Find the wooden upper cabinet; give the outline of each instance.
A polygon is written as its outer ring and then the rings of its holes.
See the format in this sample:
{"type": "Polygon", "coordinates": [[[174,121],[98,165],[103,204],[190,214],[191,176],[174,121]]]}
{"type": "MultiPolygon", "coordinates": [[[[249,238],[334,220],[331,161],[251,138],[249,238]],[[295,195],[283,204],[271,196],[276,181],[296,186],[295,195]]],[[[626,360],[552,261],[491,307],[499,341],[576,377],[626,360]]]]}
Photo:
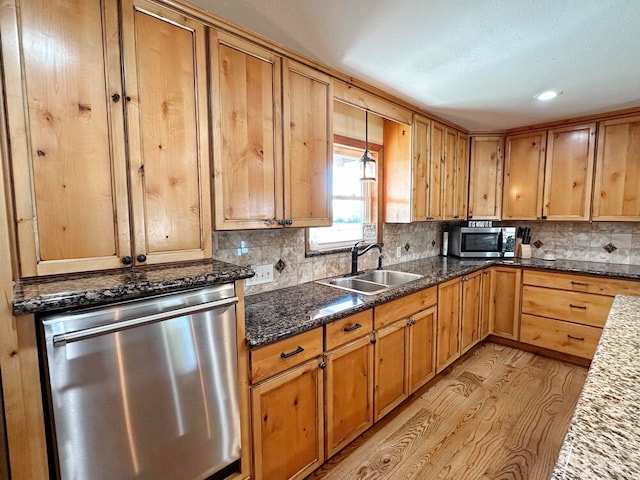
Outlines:
{"type": "Polygon", "coordinates": [[[495,137],[472,137],[469,171],[468,218],[476,220],[501,220],[502,205],[503,157],[503,150],[504,138],[499,136],[495,137]]]}
{"type": "Polygon", "coordinates": [[[443,220],[453,220],[457,214],[456,209],[457,205],[456,201],[457,191],[457,132],[449,128],[446,128],[444,138],[445,145],[444,152],[444,158],[442,176],[442,194],[443,216],[443,220]]]}
{"type": "Polygon", "coordinates": [[[593,220],[616,221],[640,221],[640,116],[630,117],[600,122],[599,127],[597,157],[595,171],[595,183],[593,199],[593,220]]]}
{"type": "Polygon", "coordinates": [[[333,95],[332,82],[329,76],[286,58],[283,62],[283,93],[284,155],[284,216],[297,227],[328,226],[332,225],[332,187],[331,176],[333,160],[333,95]]]}
{"type": "Polygon", "coordinates": [[[430,147],[429,143],[430,137],[430,120],[425,118],[416,116],[414,120],[413,131],[413,183],[412,187],[413,191],[413,221],[427,221],[429,214],[429,202],[427,186],[429,182],[430,168],[430,162],[429,155],[430,147]]]}
{"type": "Polygon", "coordinates": [[[211,257],[211,227],[207,98],[205,28],[201,23],[145,0],[123,1],[123,50],[125,62],[125,75],[127,102],[130,178],[134,233],[134,260],[137,264],[141,255],[146,256],[146,264],[201,259],[211,257]]]}
{"type": "Polygon", "coordinates": [[[589,220],[590,216],[593,172],[594,166],[596,124],[590,124],[552,129],[547,132],[547,147],[544,186],[544,199],[542,213],[543,218],[549,220],[589,220]]]}
{"type": "Polygon", "coordinates": [[[446,126],[432,120],[430,132],[430,169],[427,183],[429,203],[429,208],[427,218],[429,220],[439,220],[443,219],[443,207],[444,205],[443,190],[446,144],[447,146],[446,126]]]}
{"type": "Polygon", "coordinates": [[[24,90],[18,81],[7,85],[7,107],[10,140],[12,144],[13,175],[20,261],[22,277],[120,267],[120,257],[131,255],[127,189],[124,130],[117,5],[113,2],[77,0],[35,0],[21,3],[16,12],[21,29],[20,43],[11,41],[3,31],[4,67],[10,77],[24,78],[24,90]]]}
{"type": "Polygon", "coordinates": [[[469,181],[469,136],[458,132],[456,148],[456,181],[455,208],[453,214],[453,218],[463,220],[467,218],[468,193],[469,181]]]}
{"type": "Polygon", "coordinates": [[[426,179],[428,164],[428,123],[414,122],[414,127],[391,120],[383,119],[384,166],[383,170],[384,178],[383,186],[384,190],[385,221],[391,223],[407,223],[426,220],[426,179]]]}
{"type": "Polygon", "coordinates": [[[124,0],[119,13],[116,1],[40,1],[20,2],[19,17],[21,42],[4,50],[5,64],[9,76],[22,75],[25,85],[11,83],[7,93],[7,108],[10,120],[21,276],[43,275],[115,268],[134,264],[199,259],[211,256],[208,127],[206,83],[205,31],[202,24],[146,0],[124,0]],[[20,99],[26,98],[26,116],[20,99]],[[124,151],[128,143],[128,162],[124,151]]]}
{"type": "Polygon", "coordinates": [[[278,220],[283,219],[282,170],[281,92],[281,58],[271,52],[234,36],[212,30],[210,34],[211,70],[211,108],[214,118],[214,216],[215,228],[219,230],[279,227],[278,220]]]}
{"type": "Polygon", "coordinates": [[[539,220],[542,216],[542,207],[544,176],[546,137],[546,131],[520,134],[506,137],[506,143],[503,206],[502,219],[539,220]]]}

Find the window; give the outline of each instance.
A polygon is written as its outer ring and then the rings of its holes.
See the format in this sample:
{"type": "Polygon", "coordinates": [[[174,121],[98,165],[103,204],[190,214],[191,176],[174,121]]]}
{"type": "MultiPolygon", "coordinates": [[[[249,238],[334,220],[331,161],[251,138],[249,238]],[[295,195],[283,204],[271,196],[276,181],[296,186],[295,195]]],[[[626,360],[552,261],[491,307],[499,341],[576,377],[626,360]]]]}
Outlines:
{"type": "MultiPolygon", "coordinates": [[[[378,182],[364,182],[360,180],[362,173],[360,160],[364,152],[364,142],[343,137],[337,137],[334,144],[333,167],[333,226],[327,227],[309,228],[307,236],[307,250],[313,252],[333,250],[351,246],[358,241],[376,242],[378,237],[377,224],[378,217],[377,192],[378,182]]],[[[369,150],[376,161],[377,166],[381,164],[381,146],[369,143],[369,150]]]]}

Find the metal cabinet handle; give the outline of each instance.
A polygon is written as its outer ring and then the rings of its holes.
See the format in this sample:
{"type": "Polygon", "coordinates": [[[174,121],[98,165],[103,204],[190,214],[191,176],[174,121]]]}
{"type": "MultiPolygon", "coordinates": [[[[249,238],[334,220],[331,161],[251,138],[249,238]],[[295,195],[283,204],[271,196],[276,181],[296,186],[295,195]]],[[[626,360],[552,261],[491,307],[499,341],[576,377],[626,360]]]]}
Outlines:
{"type": "Polygon", "coordinates": [[[95,337],[139,326],[153,323],[212,309],[228,307],[238,302],[238,297],[231,297],[231,298],[200,304],[178,309],[168,312],[163,312],[150,315],[114,323],[56,335],[52,338],[54,347],[64,346],[65,344],[95,337]]]}
{"type": "Polygon", "coordinates": [[[145,254],[139,254],[138,256],[137,254],[136,260],[139,262],[144,262],[148,259],[147,258],[145,254]]]}
{"type": "Polygon", "coordinates": [[[293,225],[293,220],[291,219],[286,219],[285,222],[286,225],[293,225]]]}
{"type": "Polygon", "coordinates": [[[587,286],[590,284],[587,282],[585,282],[571,281],[572,286],[573,285],[587,286]]]}
{"type": "Polygon", "coordinates": [[[356,330],[362,327],[362,325],[358,323],[355,323],[353,326],[349,327],[344,327],[343,330],[345,332],[351,332],[356,330]]]}
{"type": "Polygon", "coordinates": [[[320,362],[318,366],[319,366],[320,369],[325,369],[327,365],[328,364],[324,361],[323,361],[321,362],[320,362]]]}
{"type": "Polygon", "coordinates": [[[580,340],[578,341],[583,341],[586,339],[583,337],[579,337],[573,336],[569,334],[567,334],[567,336],[569,339],[580,340]]]}
{"type": "Polygon", "coordinates": [[[374,338],[370,340],[370,343],[374,345],[377,343],[377,339],[374,338]]]}
{"type": "Polygon", "coordinates": [[[569,304],[569,307],[572,308],[587,310],[587,306],[577,305],[573,304],[569,304]]]}
{"type": "Polygon", "coordinates": [[[114,103],[120,102],[119,101],[121,97],[118,93],[114,93],[111,97],[114,103]]]}
{"type": "Polygon", "coordinates": [[[132,264],[133,260],[134,259],[130,256],[125,256],[123,257],[122,257],[121,261],[124,265],[128,265],[132,264]]]}
{"type": "Polygon", "coordinates": [[[294,351],[287,353],[282,352],[280,355],[281,358],[285,359],[291,357],[300,353],[304,352],[304,348],[300,346],[298,346],[294,351]]]}

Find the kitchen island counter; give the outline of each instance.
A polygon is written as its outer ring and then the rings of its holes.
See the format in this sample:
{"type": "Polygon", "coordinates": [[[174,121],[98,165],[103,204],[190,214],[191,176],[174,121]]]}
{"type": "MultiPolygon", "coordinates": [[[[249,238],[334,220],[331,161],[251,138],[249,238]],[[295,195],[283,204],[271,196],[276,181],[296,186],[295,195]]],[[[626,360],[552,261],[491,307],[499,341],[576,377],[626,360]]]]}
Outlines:
{"type": "Polygon", "coordinates": [[[640,349],[640,297],[617,296],[614,300],[583,389],[563,444],[551,479],[556,480],[635,480],[640,478],[640,371],[638,356],[640,349]]]}

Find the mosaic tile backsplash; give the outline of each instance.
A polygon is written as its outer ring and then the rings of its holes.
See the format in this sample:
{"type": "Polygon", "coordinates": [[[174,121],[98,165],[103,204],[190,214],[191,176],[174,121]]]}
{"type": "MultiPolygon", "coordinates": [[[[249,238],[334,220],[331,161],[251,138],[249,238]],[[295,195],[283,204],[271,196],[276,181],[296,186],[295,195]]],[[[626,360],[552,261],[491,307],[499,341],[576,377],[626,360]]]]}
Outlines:
{"type": "MultiPolygon", "coordinates": [[[[351,258],[349,252],[311,257],[305,257],[305,244],[304,229],[285,229],[274,230],[239,231],[229,232],[218,231],[213,233],[213,250],[215,259],[241,265],[257,265],[270,264],[274,265],[274,282],[246,287],[246,293],[250,294],[282,288],[320,279],[345,274],[351,270],[351,258]]],[[[383,228],[383,266],[439,255],[441,242],[441,223],[396,224],[385,224],[383,228]],[[397,247],[401,247],[402,258],[396,258],[397,247]]],[[[359,268],[370,269],[377,267],[378,253],[375,249],[366,253],[359,258],[359,268]]]]}
{"type": "MultiPolygon", "coordinates": [[[[213,232],[214,259],[242,265],[261,265],[271,263],[274,267],[274,282],[246,287],[246,293],[250,294],[282,288],[320,279],[344,274],[350,271],[350,256],[349,252],[313,257],[305,257],[304,229],[280,229],[282,230],[219,232],[213,232]]],[[[542,258],[547,252],[559,259],[589,261],[640,265],[640,223],[605,222],[596,223],[542,222],[511,222],[507,225],[531,227],[532,256],[542,258]]],[[[384,266],[439,255],[441,243],[441,222],[408,224],[385,224],[383,228],[384,266]],[[402,257],[396,258],[397,247],[401,247],[402,257]]],[[[378,256],[376,249],[359,257],[359,268],[368,269],[376,268],[378,256]]]]}

